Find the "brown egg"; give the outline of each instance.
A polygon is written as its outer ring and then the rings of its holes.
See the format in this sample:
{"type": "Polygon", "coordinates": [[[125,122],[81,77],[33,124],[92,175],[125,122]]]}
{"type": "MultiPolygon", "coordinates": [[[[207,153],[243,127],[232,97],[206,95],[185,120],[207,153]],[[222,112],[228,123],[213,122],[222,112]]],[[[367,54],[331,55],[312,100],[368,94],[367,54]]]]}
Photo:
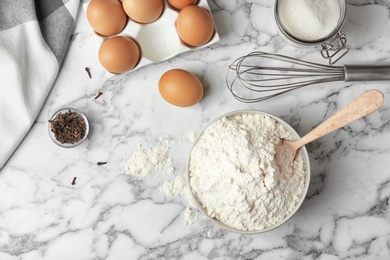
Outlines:
{"type": "Polygon", "coordinates": [[[95,32],[104,36],[111,36],[116,34],[122,31],[125,26],[127,21],[127,17],[124,11],[120,2],[116,0],[92,0],[89,4],[86,12],[88,21],[95,32]]]}
{"type": "Polygon", "coordinates": [[[195,5],[198,1],[199,0],[168,0],[169,4],[171,4],[174,8],[181,9],[182,9],[187,6],[191,5],[195,5]]]}
{"type": "Polygon", "coordinates": [[[203,95],[203,87],[200,81],[196,76],[189,72],[185,70],[179,69],[173,69],[164,73],[161,77],[158,84],[159,91],[164,100],[173,105],[181,107],[186,107],[194,105],[202,99],[203,95]]]}
{"type": "Polygon", "coordinates": [[[212,38],[214,31],[214,25],[212,17],[210,13],[205,9],[201,7],[195,5],[191,5],[186,7],[181,10],[178,16],[176,25],[179,36],[183,42],[191,46],[200,46],[206,44],[212,38]]]}
{"type": "Polygon", "coordinates": [[[158,19],[162,13],[164,7],[163,0],[123,0],[123,6],[124,10],[129,17],[131,19],[139,23],[150,23],[158,19]]]}
{"type": "Polygon", "coordinates": [[[111,72],[116,74],[125,72],[130,70],[136,66],[140,58],[140,51],[138,46],[135,41],[128,37],[120,36],[115,36],[104,41],[101,46],[99,50],[98,57],[100,62],[104,68],[111,72]]]}

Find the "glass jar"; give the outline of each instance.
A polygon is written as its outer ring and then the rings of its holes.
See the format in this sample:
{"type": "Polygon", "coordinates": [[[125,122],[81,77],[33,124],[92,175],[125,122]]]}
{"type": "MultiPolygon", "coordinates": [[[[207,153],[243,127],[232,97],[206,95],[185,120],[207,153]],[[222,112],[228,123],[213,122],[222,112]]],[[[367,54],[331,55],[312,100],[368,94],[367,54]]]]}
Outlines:
{"type": "MultiPolygon", "coordinates": [[[[323,36],[317,38],[305,39],[290,31],[286,28],[290,25],[283,23],[283,19],[281,10],[281,6],[283,3],[283,1],[292,1],[290,0],[275,0],[274,9],[274,13],[276,28],[280,37],[287,43],[293,46],[298,47],[302,47],[321,46],[321,53],[322,57],[328,60],[330,65],[334,64],[336,62],[346,54],[349,50],[346,44],[347,41],[346,36],[342,31],[341,33],[341,28],[345,22],[346,12],[346,4],[345,0],[337,0],[338,5],[339,9],[339,14],[338,21],[330,21],[335,25],[328,33],[323,36]]],[[[333,15],[326,15],[326,19],[337,19],[331,16],[333,15]]],[[[296,6],[298,3],[294,1],[294,8],[300,8],[296,6]]],[[[321,3],[325,3],[322,0],[321,3]]],[[[290,14],[293,12],[289,12],[290,14]]]]}

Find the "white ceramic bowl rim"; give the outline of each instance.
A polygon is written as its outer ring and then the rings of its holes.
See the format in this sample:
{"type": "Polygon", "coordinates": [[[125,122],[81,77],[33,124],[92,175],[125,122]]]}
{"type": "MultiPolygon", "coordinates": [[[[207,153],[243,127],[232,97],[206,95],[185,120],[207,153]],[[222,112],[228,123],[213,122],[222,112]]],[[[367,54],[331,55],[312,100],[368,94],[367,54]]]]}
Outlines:
{"type": "Polygon", "coordinates": [[[188,159],[186,168],[187,174],[187,182],[191,195],[195,202],[199,210],[209,219],[215,224],[220,227],[226,230],[237,233],[246,234],[257,234],[266,232],[274,229],[280,226],[289,220],[298,210],[301,206],[305,198],[309,188],[311,174],[310,171],[310,163],[309,156],[307,150],[305,146],[300,149],[300,153],[304,161],[306,169],[306,175],[305,186],[303,192],[299,201],[294,210],[289,213],[282,221],[266,228],[262,230],[250,230],[252,231],[241,230],[231,227],[214,218],[210,217],[200,203],[195,195],[193,194],[190,183],[190,174],[189,169],[191,158],[192,151],[197,143],[199,139],[203,134],[205,130],[217,121],[225,117],[242,114],[257,114],[269,116],[276,120],[277,122],[281,123],[294,138],[300,138],[299,134],[286,122],[278,117],[263,111],[250,109],[246,109],[244,110],[238,110],[227,113],[220,116],[208,123],[202,130],[198,135],[196,140],[193,144],[188,159]]]}

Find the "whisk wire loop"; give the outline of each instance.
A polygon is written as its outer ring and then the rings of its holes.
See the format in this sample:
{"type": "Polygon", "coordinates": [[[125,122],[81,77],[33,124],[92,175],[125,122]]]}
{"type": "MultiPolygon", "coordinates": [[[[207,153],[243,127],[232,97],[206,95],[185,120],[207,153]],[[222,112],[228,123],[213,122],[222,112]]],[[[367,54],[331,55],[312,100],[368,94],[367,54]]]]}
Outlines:
{"type": "Polygon", "coordinates": [[[258,51],[254,51],[233,61],[229,66],[226,78],[226,83],[229,90],[237,100],[247,103],[252,103],[265,100],[287,93],[287,92],[314,84],[345,80],[345,67],[325,65],[302,60],[279,54],[274,54],[258,51]]]}

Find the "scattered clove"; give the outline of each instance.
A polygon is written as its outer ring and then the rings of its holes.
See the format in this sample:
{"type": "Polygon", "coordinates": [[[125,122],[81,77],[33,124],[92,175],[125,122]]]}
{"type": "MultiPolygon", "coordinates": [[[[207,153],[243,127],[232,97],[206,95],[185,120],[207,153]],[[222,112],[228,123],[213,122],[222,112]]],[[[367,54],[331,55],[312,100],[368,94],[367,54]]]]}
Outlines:
{"type": "Polygon", "coordinates": [[[98,167],[99,166],[107,164],[107,162],[97,162],[98,167]]]}
{"type": "Polygon", "coordinates": [[[95,99],[98,99],[103,93],[99,91],[95,97],[95,99]]]}
{"type": "Polygon", "coordinates": [[[85,67],[85,71],[86,71],[90,79],[91,78],[92,78],[90,70],[88,67],[85,67]]]}
{"type": "Polygon", "coordinates": [[[77,177],[74,177],[71,183],[71,185],[75,185],[76,183],[76,181],[77,177]]]}
{"type": "Polygon", "coordinates": [[[53,132],[56,139],[58,141],[62,144],[73,144],[79,141],[84,138],[86,131],[86,124],[84,119],[79,116],[77,112],[73,112],[69,110],[69,111],[65,113],[61,113],[57,114],[53,120],[49,120],[51,131],[53,132]]]}

